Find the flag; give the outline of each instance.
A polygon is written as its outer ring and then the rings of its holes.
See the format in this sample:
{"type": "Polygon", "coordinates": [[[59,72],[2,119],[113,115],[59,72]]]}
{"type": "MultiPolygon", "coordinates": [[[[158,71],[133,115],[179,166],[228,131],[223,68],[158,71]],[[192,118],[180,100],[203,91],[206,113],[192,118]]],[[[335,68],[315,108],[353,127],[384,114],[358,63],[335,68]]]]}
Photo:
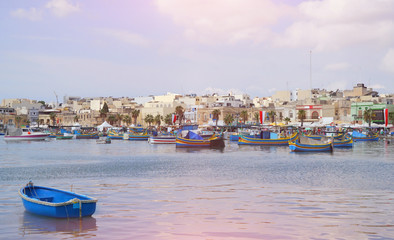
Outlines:
{"type": "Polygon", "coordinates": [[[264,124],[264,121],[265,111],[260,111],[260,124],[264,124]]]}
{"type": "Polygon", "coordinates": [[[177,119],[176,115],[174,114],[172,114],[172,122],[175,123],[177,119]]]}
{"type": "Polygon", "coordinates": [[[388,109],[386,109],[388,108],[384,109],[384,117],[385,125],[387,128],[388,122],[388,117],[389,113],[388,115],[388,109]]]}

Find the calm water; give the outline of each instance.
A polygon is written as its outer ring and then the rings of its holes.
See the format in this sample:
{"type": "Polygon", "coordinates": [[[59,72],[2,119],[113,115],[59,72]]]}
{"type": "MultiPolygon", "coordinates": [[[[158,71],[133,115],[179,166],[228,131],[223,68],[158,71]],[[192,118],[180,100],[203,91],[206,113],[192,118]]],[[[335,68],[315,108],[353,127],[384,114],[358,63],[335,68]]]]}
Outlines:
{"type": "Polygon", "coordinates": [[[290,153],[288,147],[265,147],[243,146],[227,142],[224,151],[206,149],[202,150],[176,149],[174,145],[150,145],[146,142],[114,141],[110,145],[96,144],[94,140],[51,140],[40,142],[29,142],[7,143],[0,137],[0,239],[197,239],[394,239],[394,142],[356,142],[353,149],[337,150],[333,153],[300,154],[290,153]],[[26,212],[16,191],[30,180],[39,185],[70,190],[98,198],[97,209],[93,217],[81,219],[59,220],[36,216],[26,212]]]}

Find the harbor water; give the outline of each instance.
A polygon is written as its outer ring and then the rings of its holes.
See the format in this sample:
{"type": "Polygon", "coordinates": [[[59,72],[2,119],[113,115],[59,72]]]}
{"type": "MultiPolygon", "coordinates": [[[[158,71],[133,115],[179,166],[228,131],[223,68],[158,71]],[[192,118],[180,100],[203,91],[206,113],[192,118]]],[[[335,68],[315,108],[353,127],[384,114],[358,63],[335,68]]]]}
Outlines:
{"type": "Polygon", "coordinates": [[[113,140],[111,144],[96,144],[95,140],[51,140],[32,142],[7,142],[0,137],[0,239],[375,239],[394,239],[394,143],[382,140],[378,142],[357,142],[351,149],[335,149],[333,153],[291,153],[288,147],[239,146],[235,143],[227,142],[224,150],[202,149],[176,149],[174,145],[151,145],[147,142],[120,140],[113,140]],[[68,190],[98,198],[96,213],[91,217],[78,219],[53,219],[26,213],[17,190],[31,180],[38,185],[68,190]]]}

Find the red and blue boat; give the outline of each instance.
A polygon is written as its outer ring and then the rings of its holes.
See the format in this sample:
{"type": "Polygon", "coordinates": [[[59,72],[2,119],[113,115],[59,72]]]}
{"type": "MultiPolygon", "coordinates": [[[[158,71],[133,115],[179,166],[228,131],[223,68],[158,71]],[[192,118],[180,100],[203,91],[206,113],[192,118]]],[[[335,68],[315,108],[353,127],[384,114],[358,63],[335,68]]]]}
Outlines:
{"type": "Polygon", "coordinates": [[[181,148],[224,148],[225,146],[223,137],[221,136],[214,135],[207,139],[205,139],[201,136],[198,134],[191,131],[188,131],[187,135],[185,137],[177,136],[176,139],[176,147],[181,148]]]}

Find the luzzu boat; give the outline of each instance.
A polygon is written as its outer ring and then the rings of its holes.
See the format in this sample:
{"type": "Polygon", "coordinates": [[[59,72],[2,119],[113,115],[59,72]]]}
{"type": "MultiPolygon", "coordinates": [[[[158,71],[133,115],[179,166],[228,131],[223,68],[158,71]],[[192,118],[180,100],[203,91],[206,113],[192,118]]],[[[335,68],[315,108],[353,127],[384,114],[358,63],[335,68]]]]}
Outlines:
{"type": "Polygon", "coordinates": [[[144,133],[139,133],[132,131],[130,132],[132,133],[126,134],[126,132],[123,136],[123,139],[128,140],[145,141],[147,141],[149,139],[150,135],[148,135],[147,131],[143,132],[144,133]]]}
{"type": "Polygon", "coordinates": [[[111,139],[123,139],[123,133],[120,133],[112,130],[108,132],[107,137],[111,139]]]}
{"type": "Polygon", "coordinates": [[[333,142],[330,140],[326,141],[316,140],[303,136],[299,136],[296,140],[292,141],[289,142],[289,147],[291,151],[296,152],[332,152],[333,150],[333,142]]]}
{"type": "Polygon", "coordinates": [[[98,133],[90,133],[84,134],[80,133],[76,135],[76,139],[99,139],[99,137],[98,133]]]}
{"type": "Polygon", "coordinates": [[[354,131],[353,130],[352,136],[354,141],[378,141],[379,139],[379,138],[378,134],[370,134],[368,135],[364,134],[354,131]]]}
{"type": "Polygon", "coordinates": [[[90,216],[95,212],[97,199],[83,195],[57,189],[39,186],[35,186],[30,182],[19,190],[19,194],[22,200],[24,206],[27,211],[39,215],[57,218],[72,218],[90,216]]]}
{"type": "Polygon", "coordinates": [[[57,136],[56,139],[59,140],[66,140],[73,139],[73,135],[63,135],[61,136],[57,136]]]}
{"type": "Polygon", "coordinates": [[[238,144],[241,145],[282,145],[286,146],[289,145],[289,141],[293,141],[294,140],[298,137],[298,133],[293,133],[291,136],[282,138],[272,139],[251,138],[241,135],[239,138],[238,144]]]}
{"type": "Polygon", "coordinates": [[[316,140],[327,141],[330,139],[333,139],[333,147],[336,148],[349,147],[353,147],[353,140],[351,137],[341,134],[340,136],[336,136],[332,138],[323,136],[319,136],[319,138],[314,137],[314,136],[306,135],[304,136],[310,139],[316,140]]]}
{"type": "Polygon", "coordinates": [[[191,131],[189,131],[185,137],[177,136],[176,139],[176,147],[181,148],[224,148],[225,146],[223,138],[218,136],[214,135],[208,139],[205,139],[199,135],[191,131]]]}

